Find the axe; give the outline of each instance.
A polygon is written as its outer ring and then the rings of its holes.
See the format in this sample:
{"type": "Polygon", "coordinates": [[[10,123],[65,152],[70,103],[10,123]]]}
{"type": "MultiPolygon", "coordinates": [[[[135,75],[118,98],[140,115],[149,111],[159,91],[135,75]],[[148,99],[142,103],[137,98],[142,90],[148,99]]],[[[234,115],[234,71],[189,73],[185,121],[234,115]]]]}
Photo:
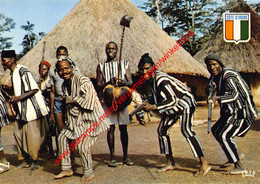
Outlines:
{"type": "Polygon", "coordinates": [[[134,17],[129,17],[128,15],[124,15],[121,19],[120,21],[120,25],[123,26],[122,31],[121,41],[120,46],[119,61],[118,72],[118,82],[119,80],[119,75],[121,67],[121,60],[122,56],[123,44],[124,39],[125,27],[131,28],[130,27],[130,23],[133,18],[134,17]]]}

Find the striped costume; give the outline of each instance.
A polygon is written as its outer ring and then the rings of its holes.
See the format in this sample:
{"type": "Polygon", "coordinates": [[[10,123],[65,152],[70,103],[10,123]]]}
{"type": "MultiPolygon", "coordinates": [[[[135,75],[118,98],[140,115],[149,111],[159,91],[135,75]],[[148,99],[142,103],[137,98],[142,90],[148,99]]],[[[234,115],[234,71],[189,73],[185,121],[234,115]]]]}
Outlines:
{"type": "MultiPolygon", "coordinates": [[[[111,61],[113,62],[108,62],[100,63],[99,66],[102,73],[103,77],[105,83],[109,82],[113,78],[117,77],[118,73],[118,68],[119,62],[117,61],[111,61]]],[[[125,125],[130,124],[129,114],[128,107],[125,108],[125,109],[117,113],[112,113],[109,117],[110,121],[110,125],[116,125],[114,124],[125,125]]],[[[129,62],[126,60],[122,60],[121,63],[121,67],[120,71],[119,78],[125,80],[126,78],[126,71],[128,67],[129,69],[129,62]]],[[[105,107],[104,105],[104,109],[107,109],[106,105],[105,107]]]]}
{"type": "MultiPolygon", "coordinates": [[[[92,160],[91,156],[90,147],[93,146],[97,139],[98,135],[102,132],[107,130],[108,124],[106,118],[100,123],[99,118],[103,116],[104,112],[93,85],[89,78],[83,75],[74,74],[72,79],[71,86],[71,94],[69,94],[68,89],[64,85],[62,86],[63,92],[67,98],[78,101],[76,105],[70,104],[66,106],[66,111],[65,126],[59,135],[58,139],[59,151],[59,155],[63,155],[68,152],[71,148],[71,144],[72,140],[78,139],[80,140],[78,145],[79,153],[81,157],[81,162],[83,166],[83,170],[84,174],[93,172],[92,167],[92,160]],[[83,136],[86,130],[92,128],[95,122],[98,122],[99,125],[95,128],[95,130],[90,132],[88,136],[83,136]]],[[[61,170],[71,170],[71,165],[70,154],[66,154],[64,158],[61,163],[61,170]]]]}
{"type": "Polygon", "coordinates": [[[159,139],[160,150],[161,154],[172,154],[172,150],[171,145],[169,134],[170,128],[175,124],[178,119],[180,119],[180,125],[181,131],[183,135],[187,140],[195,157],[200,157],[204,156],[204,152],[200,142],[194,131],[192,130],[192,126],[193,114],[195,110],[196,104],[194,97],[187,87],[181,82],[175,78],[165,73],[160,71],[155,71],[155,77],[151,86],[152,94],[154,102],[157,106],[159,113],[162,114],[162,118],[157,130],[159,139]]]}
{"type": "MultiPolygon", "coordinates": [[[[45,136],[45,132],[46,126],[45,121],[45,117],[48,113],[47,107],[45,102],[40,90],[32,96],[24,100],[18,101],[17,104],[18,108],[17,117],[16,116],[17,121],[14,127],[14,136],[17,143],[18,153],[18,159],[28,159],[30,156],[33,160],[37,160],[41,145],[44,140],[45,136]]],[[[14,95],[17,96],[23,95],[25,93],[35,89],[39,89],[37,84],[32,74],[29,69],[24,66],[17,64],[15,69],[12,73],[11,78],[12,76],[12,83],[14,91],[14,95]]]]}
{"type": "Polygon", "coordinates": [[[8,110],[7,108],[5,99],[0,90],[0,151],[3,151],[3,146],[1,138],[1,128],[9,124],[8,115],[8,110]]]}
{"type": "Polygon", "coordinates": [[[221,108],[220,117],[217,121],[212,128],[212,132],[217,141],[219,142],[227,157],[230,163],[234,163],[240,160],[237,151],[236,145],[232,140],[235,136],[242,137],[247,133],[249,129],[252,125],[254,121],[255,117],[257,117],[257,112],[256,107],[253,101],[253,97],[249,88],[245,81],[242,78],[239,73],[230,69],[224,68],[218,82],[215,78],[214,81],[217,86],[216,90],[217,94],[220,98],[219,102],[221,108]]]}

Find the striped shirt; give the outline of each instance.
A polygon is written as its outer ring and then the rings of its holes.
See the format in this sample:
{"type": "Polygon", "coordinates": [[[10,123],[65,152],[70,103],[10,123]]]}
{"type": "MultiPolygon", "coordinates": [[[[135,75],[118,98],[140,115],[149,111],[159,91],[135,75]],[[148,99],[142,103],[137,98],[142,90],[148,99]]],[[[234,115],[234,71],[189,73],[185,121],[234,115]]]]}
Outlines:
{"type": "Polygon", "coordinates": [[[257,117],[257,112],[256,107],[254,103],[252,94],[247,84],[243,79],[239,73],[231,69],[223,68],[223,71],[220,77],[219,82],[215,81],[214,82],[219,85],[217,85],[217,96],[221,96],[219,101],[221,105],[221,115],[230,115],[234,116],[235,119],[241,119],[251,117],[257,117]]]}
{"type": "Polygon", "coordinates": [[[1,128],[2,127],[9,124],[8,115],[8,111],[5,99],[1,92],[0,93],[0,130],[1,128]]]}
{"type": "Polygon", "coordinates": [[[159,113],[165,113],[168,115],[175,114],[176,112],[180,112],[185,110],[189,112],[191,107],[195,108],[196,106],[196,102],[194,97],[190,91],[187,86],[177,79],[161,71],[156,70],[158,71],[155,72],[155,77],[153,81],[152,87],[152,91],[155,103],[156,104],[159,111],[159,113]]]}
{"type": "Polygon", "coordinates": [[[66,106],[66,115],[67,117],[65,121],[65,126],[64,130],[67,137],[71,139],[76,139],[82,135],[87,129],[97,121],[100,125],[94,131],[90,133],[90,136],[96,136],[107,129],[108,122],[105,118],[102,123],[98,120],[104,115],[104,111],[98,97],[93,85],[89,78],[83,75],[74,74],[71,84],[71,94],[69,95],[67,88],[62,84],[62,88],[64,95],[71,99],[76,101],[77,105],[70,104],[66,106]]]}
{"type": "MultiPolygon", "coordinates": [[[[110,62],[100,63],[99,66],[102,73],[103,77],[105,83],[110,81],[113,78],[118,76],[118,69],[119,61],[112,61],[110,62]]],[[[126,60],[122,60],[121,62],[121,66],[120,71],[119,78],[125,80],[126,78],[126,71],[129,67],[129,62],[126,60]]]]}
{"type": "MultiPolygon", "coordinates": [[[[18,110],[17,117],[15,118],[26,122],[29,121],[35,120],[39,118],[48,114],[48,110],[41,92],[41,90],[38,90],[35,94],[30,97],[26,98],[25,100],[19,101],[17,102],[18,110]]],[[[14,91],[14,95],[17,96],[23,95],[25,93],[35,89],[39,89],[37,84],[32,74],[29,70],[29,69],[24,66],[17,64],[15,70],[11,73],[12,79],[12,83],[14,91]]]]}

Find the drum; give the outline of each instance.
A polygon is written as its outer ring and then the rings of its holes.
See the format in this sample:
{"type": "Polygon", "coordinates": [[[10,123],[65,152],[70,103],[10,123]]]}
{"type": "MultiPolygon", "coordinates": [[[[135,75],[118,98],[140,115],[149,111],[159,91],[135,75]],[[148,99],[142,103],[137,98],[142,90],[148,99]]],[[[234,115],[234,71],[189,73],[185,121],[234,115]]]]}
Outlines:
{"type": "Polygon", "coordinates": [[[103,95],[105,103],[110,109],[111,106],[116,107],[112,109],[116,112],[122,111],[124,109],[131,103],[132,99],[132,95],[130,92],[128,87],[126,86],[118,87],[110,84],[106,86],[103,91],[103,95]]]}

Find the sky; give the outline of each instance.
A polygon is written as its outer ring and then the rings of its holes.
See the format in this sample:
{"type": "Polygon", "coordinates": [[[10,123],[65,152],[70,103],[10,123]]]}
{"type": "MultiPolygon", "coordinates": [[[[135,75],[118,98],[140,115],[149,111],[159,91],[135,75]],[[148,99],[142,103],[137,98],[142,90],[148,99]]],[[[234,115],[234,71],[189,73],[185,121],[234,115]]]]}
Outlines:
{"type": "MultiPolygon", "coordinates": [[[[23,38],[26,33],[22,28],[21,30],[21,25],[26,25],[28,21],[34,25],[34,33],[38,34],[39,32],[43,32],[46,34],[50,32],[55,26],[55,25],[61,21],[80,0],[0,0],[0,13],[7,17],[12,18],[16,24],[15,29],[12,29],[11,32],[5,32],[2,37],[14,37],[11,41],[13,43],[13,47],[10,49],[15,49],[17,54],[23,50],[21,45],[23,38]]],[[[144,0],[129,0],[137,6],[141,6],[144,0]]]]}
{"type": "MultiPolygon", "coordinates": [[[[39,32],[43,32],[47,34],[52,30],[59,21],[61,21],[80,0],[0,0],[0,13],[4,15],[13,19],[16,24],[15,29],[12,29],[11,32],[5,32],[2,37],[13,37],[12,42],[14,46],[10,49],[15,49],[17,54],[22,51],[22,46],[20,45],[26,32],[20,28],[22,25],[26,25],[28,21],[34,25],[34,33],[38,34],[39,32]]],[[[146,0],[130,0],[134,5],[138,6],[142,6],[146,0]]],[[[248,0],[247,3],[254,3],[260,0],[248,0]]]]}

